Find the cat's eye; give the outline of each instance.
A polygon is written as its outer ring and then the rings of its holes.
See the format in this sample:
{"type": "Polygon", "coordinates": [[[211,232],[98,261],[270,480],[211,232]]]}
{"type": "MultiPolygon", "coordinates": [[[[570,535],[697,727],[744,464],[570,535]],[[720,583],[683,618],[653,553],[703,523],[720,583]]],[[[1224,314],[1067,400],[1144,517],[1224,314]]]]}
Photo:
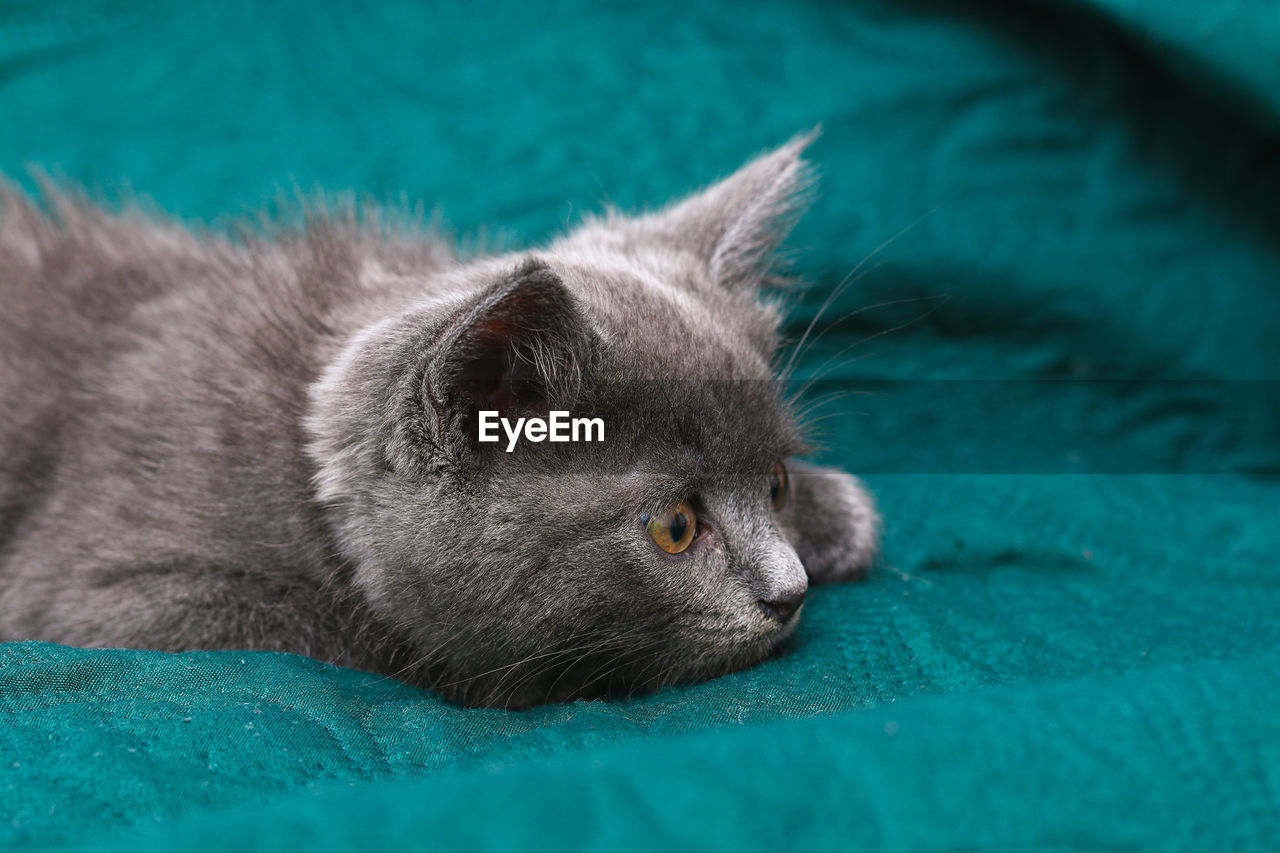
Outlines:
{"type": "Polygon", "coordinates": [[[675,554],[685,551],[693,541],[697,531],[696,515],[688,504],[682,502],[664,512],[653,515],[646,513],[641,517],[651,538],[665,552],[675,554]]]}
{"type": "Polygon", "coordinates": [[[776,511],[780,510],[786,505],[789,489],[788,473],[785,465],[779,461],[774,467],[771,474],[770,493],[772,508],[776,511]]]}

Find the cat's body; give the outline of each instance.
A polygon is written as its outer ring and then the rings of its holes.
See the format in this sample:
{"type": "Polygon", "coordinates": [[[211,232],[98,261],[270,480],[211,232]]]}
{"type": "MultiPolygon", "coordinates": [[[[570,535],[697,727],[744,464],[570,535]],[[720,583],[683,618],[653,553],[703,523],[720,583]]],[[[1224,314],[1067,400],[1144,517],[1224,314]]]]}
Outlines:
{"type": "Polygon", "coordinates": [[[546,249],[462,263],[439,241],[333,217],[274,240],[226,241],[141,217],[117,217],[71,202],[50,218],[16,195],[4,197],[0,229],[0,639],[39,639],[93,647],[244,648],[288,651],[407,678],[464,701],[514,706],[712,675],[759,660],[789,632],[806,582],[796,554],[816,581],[853,576],[865,567],[874,549],[875,517],[868,498],[849,476],[792,464],[790,494],[769,509],[774,462],[801,449],[771,373],[777,315],[754,292],[769,276],[765,260],[804,176],[798,141],[664,214],[592,222],[546,249]],[[512,452],[475,443],[475,412],[482,408],[526,414],[560,408],[600,415],[608,431],[602,445],[535,445],[512,452]],[[697,535],[677,554],[654,545],[683,524],[669,507],[697,514],[697,535]]]}

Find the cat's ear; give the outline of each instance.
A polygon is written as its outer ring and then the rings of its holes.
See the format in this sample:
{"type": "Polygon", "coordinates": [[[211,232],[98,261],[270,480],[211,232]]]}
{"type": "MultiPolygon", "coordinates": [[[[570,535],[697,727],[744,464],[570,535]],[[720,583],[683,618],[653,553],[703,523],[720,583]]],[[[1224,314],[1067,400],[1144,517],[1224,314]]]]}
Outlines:
{"type": "Polygon", "coordinates": [[[711,278],[729,288],[759,287],[776,283],[770,269],[774,253],[809,203],[815,170],[801,155],[821,131],[817,128],[746,164],[730,176],[658,212],[640,218],[635,224],[657,239],[693,252],[706,266],[711,278]]]}
{"type": "Polygon", "coordinates": [[[560,277],[545,263],[531,258],[479,294],[449,321],[429,356],[423,379],[423,404],[439,445],[452,445],[450,434],[464,430],[478,410],[495,410],[504,415],[545,414],[552,401],[570,399],[593,348],[594,335],[560,277]]]}

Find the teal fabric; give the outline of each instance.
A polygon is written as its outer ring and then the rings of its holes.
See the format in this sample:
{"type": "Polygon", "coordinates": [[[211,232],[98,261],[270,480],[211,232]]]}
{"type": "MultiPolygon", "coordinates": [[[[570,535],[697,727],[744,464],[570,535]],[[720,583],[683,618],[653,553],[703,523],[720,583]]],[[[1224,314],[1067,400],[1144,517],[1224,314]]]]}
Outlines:
{"type": "Polygon", "coordinates": [[[866,583],[815,590],[786,653],[746,672],[641,698],[507,711],[461,709],[394,681],[282,654],[79,650],[33,643],[0,644],[0,845],[9,850],[564,848],[887,849],[1270,848],[1280,833],[1280,418],[1280,8],[1267,0],[1063,0],[1047,3],[852,0],[615,4],[217,3],[0,0],[0,169],[30,186],[29,163],[110,194],[128,186],[191,221],[222,221],[268,204],[280,189],[351,188],[436,209],[468,241],[539,242],[607,201],[630,207],[671,197],[820,122],[821,196],[793,239],[795,268],[815,286],[790,304],[796,338],[852,270],[858,279],[819,319],[797,370],[821,413],[826,459],[865,473],[886,517],[884,559],[866,583]]]}

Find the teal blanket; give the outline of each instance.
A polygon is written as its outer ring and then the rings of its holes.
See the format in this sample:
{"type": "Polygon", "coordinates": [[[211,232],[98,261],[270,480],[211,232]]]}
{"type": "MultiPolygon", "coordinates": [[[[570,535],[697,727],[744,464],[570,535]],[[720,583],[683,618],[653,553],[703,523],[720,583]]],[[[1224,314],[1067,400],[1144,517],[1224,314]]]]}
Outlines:
{"type": "Polygon", "coordinates": [[[859,279],[822,316],[799,369],[825,416],[826,459],[865,473],[886,517],[884,558],[866,583],[815,590],[786,653],[749,671],[628,701],[583,702],[518,712],[461,709],[394,681],[280,654],[87,651],[33,643],[0,644],[0,847],[13,850],[282,850],[654,848],[823,849],[1270,848],[1280,836],[1280,11],[1274,0],[1081,0],[964,3],[927,0],[481,4],[0,0],[0,171],[19,177],[30,162],[107,193],[127,186],[191,221],[221,221],[262,206],[280,189],[347,188],[434,205],[464,238],[536,243],[608,201],[628,208],[671,197],[820,122],[821,196],[793,239],[796,270],[815,285],[790,308],[797,337],[851,270],[859,279]]]}

